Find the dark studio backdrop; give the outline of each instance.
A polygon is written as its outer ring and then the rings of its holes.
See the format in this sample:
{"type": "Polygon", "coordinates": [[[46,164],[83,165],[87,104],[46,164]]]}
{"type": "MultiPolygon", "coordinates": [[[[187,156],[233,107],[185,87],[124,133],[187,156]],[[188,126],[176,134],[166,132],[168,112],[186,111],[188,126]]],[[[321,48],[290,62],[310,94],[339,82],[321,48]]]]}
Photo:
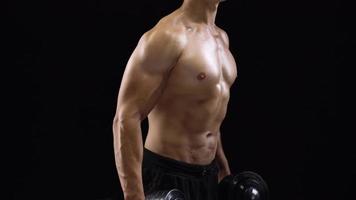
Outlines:
{"type": "MultiPolygon", "coordinates": [[[[121,190],[115,167],[111,126],[116,106],[116,100],[123,72],[128,59],[142,34],[153,26],[163,16],[174,10],[181,4],[181,0],[122,1],[117,0],[79,1],[8,1],[9,36],[13,39],[8,51],[12,53],[11,58],[23,73],[21,89],[21,105],[24,121],[20,124],[28,130],[16,135],[16,147],[12,150],[11,199],[121,199],[121,190]]],[[[337,199],[336,194],[347,195],[352,190],[349,182],[337,183],[337,190],[332,182],[339,175],[332,173],[336,157],[335,144],[330,135],[334,131],[335,103],[335,81],[333,69],[335,46],[332,33],[335,23],[331,10],[334,5],[327,2],[295,1],[228,0],[220,5],[216,21],[217,25],[225,29],[230,38],[230,48],[238,63],[239,77],[231,89],[231,96],[227,116],[222,126],[222,139],[226,155],[229,160],[232,171],[252,170],[262,175],[270,186],[272,200],[337,199]]],[[[143,124],[143,138],[147,129],[147,120],[143,124]]],[[[353,169],[346,167],[349,173],[356,174],[353,169]]]]}

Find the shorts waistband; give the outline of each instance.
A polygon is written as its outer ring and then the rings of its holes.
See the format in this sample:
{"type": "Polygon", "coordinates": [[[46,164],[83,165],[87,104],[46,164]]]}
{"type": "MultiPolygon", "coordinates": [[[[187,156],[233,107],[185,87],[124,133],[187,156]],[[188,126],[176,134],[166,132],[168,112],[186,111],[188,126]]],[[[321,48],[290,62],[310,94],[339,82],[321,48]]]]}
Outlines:
{"type": "Polygon", "coordinates": [[[210,164],[204,165],[192,164],[180,161],[160,155],[154,152],[153,152],[146,148],[144,148],[144,152],[143,161],[144,165],[146,164],[151,165],[155,165],[168,170],[172,172],[182,173],[184,174],[196,176],[204,176],[218,173],[218,167],[216,159],[213,160],[210,164]]]}

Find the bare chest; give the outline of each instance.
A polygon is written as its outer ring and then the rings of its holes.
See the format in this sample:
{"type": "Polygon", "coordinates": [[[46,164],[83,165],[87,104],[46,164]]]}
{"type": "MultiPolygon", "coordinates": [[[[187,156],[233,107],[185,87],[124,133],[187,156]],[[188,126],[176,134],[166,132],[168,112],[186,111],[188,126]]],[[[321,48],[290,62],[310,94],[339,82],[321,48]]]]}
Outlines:
{"type": "Polygon", "coordinates": [[[233,56],[220,37],[206,36],[198,36],[190,37],[188,44],[182,54],[177,64],[171,74],[169,85],[175,87],[174,92],[181,94],[194,94],[197,96],[216,96],[218,91],[220,94],[222,88],[228,89],[234,82],[237,76],[237,72],[236,63],[233,56]]]}

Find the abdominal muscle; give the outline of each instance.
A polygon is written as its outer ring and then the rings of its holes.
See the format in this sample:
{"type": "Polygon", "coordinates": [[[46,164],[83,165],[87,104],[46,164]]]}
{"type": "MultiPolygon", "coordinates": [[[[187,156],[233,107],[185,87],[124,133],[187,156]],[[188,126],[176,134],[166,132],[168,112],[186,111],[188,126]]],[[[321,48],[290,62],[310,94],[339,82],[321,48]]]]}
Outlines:
{"type": "Polygon", "coordinates": [[[162,101],[162,104],[158,104],[151,112],[148,117],[149,124],[149,128],[145,143],[145,148],[166,157],[192,164],[206,165],[211,163],[214,158],[217,147],[219,129],[226,111],[226,103],[225,103],[217,97],[207,101],[198,101],[180,100],[170,101],[166,106],[162,101]],[[219,108],[215,106],[219,104],[219,108]]]}

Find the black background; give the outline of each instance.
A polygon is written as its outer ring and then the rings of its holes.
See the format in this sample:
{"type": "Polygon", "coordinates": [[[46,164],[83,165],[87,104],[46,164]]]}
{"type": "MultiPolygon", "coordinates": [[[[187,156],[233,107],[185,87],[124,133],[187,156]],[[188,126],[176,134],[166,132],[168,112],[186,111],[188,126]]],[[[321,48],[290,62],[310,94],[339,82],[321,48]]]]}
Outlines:
{"type": "MultiPolygon", "coordinates": [[[[85,1],[8,1],[7,23],[5,28],[11,39],[7,51],[10,59],[21,72],[20,81],[12,92],[19,96],[17,119],[19,123],[14,132],[14,147],[10,149],[12,169],[10,187],[11,199],[121,199],[122,194],[114,163],[111,126],[116,106],[116,99],[125,65],[140,36],[157,23],[159,19],[179,6],[182,1],[176,0],[126,1],[110,0],[98,1],[89,0],[85,1]]],[[[343,166],[339,153],[334,150],[340,148],[335,139],[335,89],[335,42],[334,33],[336,20],[332,17],[334,4],[326,2],[295,1],[233,0],[229,0],[219,6],[216,24],[225,30],[230,38],[230,48],[238,64],[239,77],[231,89],[231,97],[227,116],[222,126],[222,141],[232,171],[252,170],[262,175],[270,186],[272,200],[337,199],[351,192],[350,177],[343,182],[335,182],[340,173],[348,173],[347,177],[355,176],[355,170],[349,166],[343,166]]],[[[144,136],[148,126],[146,120],[143,124],[144,136]]]]}

